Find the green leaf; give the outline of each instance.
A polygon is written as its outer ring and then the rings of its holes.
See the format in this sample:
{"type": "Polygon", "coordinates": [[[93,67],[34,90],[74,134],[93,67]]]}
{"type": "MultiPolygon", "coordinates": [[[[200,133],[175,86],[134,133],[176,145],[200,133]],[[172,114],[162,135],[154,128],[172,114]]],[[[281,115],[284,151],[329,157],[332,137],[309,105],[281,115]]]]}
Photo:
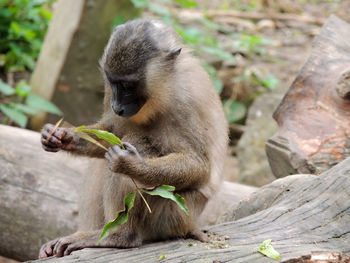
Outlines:
{"type": "Polygon", "coordinates": [[[280,260],[281,260],[280,255],[273,247],[271,243],[271,239],[270,239],[263,241],[259,248],[259,252],[268,257],[273,259],[280,260]]]}
{"type": "Polygon", "coordinates": [[[184,29],[179,26],[175,26],[175,29],[178,34],[183,38],[184,42],[191,44],[195,44],[199,42],[199,38],[200,40],[202,37],[202,33],[199,29],[195,28],[190,28],[184,29]]]}
{"type": "Polygon", "coordinates": [[[132,4],[137,8],[144,8],[148,6],[149,2],[146,0],[131,0],[132,4]]]}
{"type": "Polygon", "coordinates": [[[198,6],[198,3],[196,1],[188,0],[175,0],[173,1],[181,5],[186,8],[193,8],[198,6]]]}
{"type": "Polygon", "coordinates": [[[0,92],[7,96],[9,96],[15,94],[15,92],[14,88],[11,87],[11,86],[4,82],[0,79],[0,92]]]}
{"type": "Polygon", "coordinates": [[[224,110],[227,120],[229,123],[233,123],[242,119],[245,117],[246,113],[247,110],[245,105],[243,103],[235,101],[231,99],[230,99],[223,101],[223,106],[224,110]]]}
{"type": "Polygon", "coordinates": [[[24,28],[24,34],[25,38],[29,41],[35,38],[36,37],[36,33],[35,32],[31,30],[26,28],[25,30],[24,28]]]}
{"type": "Polygon", "coordinates": [[[126,21],[126,19],[122,16],[115,16],[113,21],[112,28],[116,27],[117,26],[125,23],[126,21]]]}
{"type": "Polygon", "coordinates": [[[201,51],[209,54],[214,55],[218,57],[223,60],[225,60],[231,62],[235,62],[236,60],[234,56],[228,52],[224,51],[219,48],[207,46],[203,46],[199,49],[201,49],[201,51]]]}
{"type": "Polygon", "coordinates": [[[155,196],[160,196],[164,198],[169,199],[173,201],[188,215],[189,215],[189,211],[187,207],[186,206],[185,199],[178,194],[175,194],[174,196],[175,187],[173,186],[167,185],[163,185],[158,187],[153,190],[149,191],[144,189],[140,189],[144,192],[150,195],[155,196]]]}
{"type": "Polygon", "coordinates": [[[278,84],[278,82],[279,82],[277,78],[272,75],[268,75],[266,78],[262,79],[261,80],[262,84],[267,88],[270,90],[275,89],[278,84]]]}
{"type": "Polygon", "coordinates": [[[50,113],[58,115],[62,115],[62,113],[60,109],[57,106],[50,102],[34,94],[31,93],[30,92],[26,98],[26,104],[31,107],[39,110],[43,110],[50,113]]]}
{"type": "Polygon", "coordinates": [[[136,191],[134,191],[130,193],[124,198],[124,209],[116,212],[115,219],[106,224],[103,229],[98,241],[98,244],[112,232],[116,231],[120,225],[124,224],[126,223],[128,219],[128,215],[129,211],[133,208],[135,199],[136,191]]]}
{"type": "Polygon", "coordinates": [[[79,131],[81,131],[90,133],[96,135],[98,138],[108,142],[113,145],[117,144],[118,145],[123,145],[121,140],[115,135],[114,134],[103,130],[91,129],[85,129],[85,126],[81,126],[76,129],[79,131]]]}
{"type": "Polygon", "coordinates": [[[6,63],[7,58],[5,54],[0,54],[0,67],[3,67],[6,63]]]}
{"type": "Polygon", "coordinates": [[[164,260],[166,257],[164,254],[160,254],[160,257],[159,255],[158,261],[164,260]]]}
{"type": "Polygon", "coordinates": [[[202,18],[200,18],[199,21],[202,25],[203,24],[207,29],[212,30],[218,30],[222,27],[220,25],[205,17],[202,18]]]}
{"type": "Polygon", "coordinates": [[[20,57],[23,62],[25,66],[31,70],[34,70],[35,65],[35,61],[32,56],[25,53],[21,53],[20,57]]]}
{"type": "Polygon", "coordinates": [[[24,81],[23,80],[19,82],[18,82],[15,88],[15,92],[21,97],[26,97],[29,93],[31,91],[31,87],[24,81]]]}
{"type": "Polygon", "coordinates": [[[215,89],[219,95],[222,92],[223,88],[223,82],[220,80],[222,79],[220,79],[215,76],[210,76],[210,77],[215,89]]]}
{"type": "Polygon", "coordinates": [[[21,112],[26,113],[24,114],[35,115],[38,111],[38,109],[35,109],[29,106],[19,103],[11,103],[10,106],[14,109],[21,112]]]}
{"type": "Polygon", "coordinates": [[[47,20],[51,20],[52,16],[52,12],[50,12],[50,11],[46,9],[41,7],[39,10],[39,14],[45,19],[47,20]]]}
{"type": "Polygon", "coordinates": [[[202,63],[202,65],[209,75],[213,84],[214,87],[218,94],[220,94],[222,92],[223,86],[223,82],[217,77],[216,76],[216,69],[212,66],[207,63],[202,63]]]}
{"type": "Polygon", "coordinates": [[[170,12],[164,7],[160,5],[156,4],[150,2],[148,5],[149,9],[153,12],[161,16],[169,16],[170,14],[170,12]]]}
{"type": "Polygon", "coordinates": [[[14,109],[13,109],[7,105],[3,104],[0,104],[0,111],[1,111],[8,117],[13,121],[23,128],[26,126],[28,119],[28,117],[22,113],[14,109]]]}
{"type": "Polygon", "coordinates": [[[14,22],[11,22],[10,26],[10,30],[12,31],[15,36],[19,36],[21,32],[21,28],[19,24],[18,23],[13,21],[14,22]]]}

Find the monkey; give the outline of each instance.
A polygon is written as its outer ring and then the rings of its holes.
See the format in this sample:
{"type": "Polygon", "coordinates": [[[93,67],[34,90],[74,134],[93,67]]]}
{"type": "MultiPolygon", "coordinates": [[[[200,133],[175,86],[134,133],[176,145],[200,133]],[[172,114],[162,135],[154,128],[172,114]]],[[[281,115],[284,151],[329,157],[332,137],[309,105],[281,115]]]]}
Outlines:
{"type": "Polygon", "coordinates": [[[210,78],[190,49],[184,45],[179,35],[169,26],[156,20],[136,19],[115,27],[99,62],[105,90],[103,114],[101,120],[87,128],[105,130],[111,132],[122,139],[124,147],[116,145],[110,147],[102,140],[98,141],[108,147],[108,152],[77,136],[72,128],[55,128],[52,124],[45,124],[41,134],[41,141],[43,149],[50,152],[64,151],[73,154],[100,159],[93,172],[84,179],[87,185],[82,191],[79,215],[81,221],[77,232],[71,235],[58,238],[43,245],[39,253],[40,258],[52,256],[63,257],[76,250],[91,247],[131,248],[155,241],[191,237],[205,242],[206,236],[200,229],[199,218],[206,204],[219,188],[222,180],[222,170],[228,142],[228,128],[220,99],[211,82],[210,78]],[[184,197],[190,213],[188,217],[173,201],[156,196],[144,195],[153,211],[150,214],[138,194],[134,206],[130,212],[128,221],[99,243],[97,242],[103,226],[109,221],[114,219],[116,211],[124,208],[123,200],[126,195],[135,189],[132,178],[139,187],[156,187],[162,185],[171,185],[176,188],[175,192],[184,197]]]}

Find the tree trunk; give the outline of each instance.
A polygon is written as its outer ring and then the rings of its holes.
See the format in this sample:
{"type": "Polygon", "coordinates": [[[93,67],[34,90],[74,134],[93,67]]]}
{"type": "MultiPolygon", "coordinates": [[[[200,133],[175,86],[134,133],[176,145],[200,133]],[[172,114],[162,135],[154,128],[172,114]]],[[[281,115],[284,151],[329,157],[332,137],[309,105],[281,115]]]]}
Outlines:
{"type": "Polygon", "coordinates": [[[350,120],[350,25],[335,16],[331,16],[324,25],[320,34],[315,40],[313,50],[309,58],[292,85],[274,114],[275,119],[279,125],[279,129],[275,135],[269,139],[266,145],[266,150],[271,169],[276,177],[281,177],[297,173],[307,173],[318,174],[324,172],[350,155],[350,144],[349,140],[350,120]]]}
{"type": "MultiPolygon", "coordinates": [[[[202,262],[269,263],[274,261],[258,252],[259,246],[264,240],[272,239],[272,245],[280,254],[283,262],[347,262],[339,259],[349,257],[345,255],[337,258],[340,260],[316,261],[315,251],[346,253],[350,253],[350,157],[330,170],[318,176],[314,175],[296,175],[277,180],[271,184],[263,187],[256,192],[248,199],[240,203],[224,220],[239,219],[236,221],[232,221],[206,228],[211,235],[212,243],[202,243],[191,240],[181,240],[153,243],[134,249],[85,249],[74,252],[70,256],[34,261],[38,262],[56,263],[88,262],[131,262],[136,263],[157,262],[161,254],[165,256],[164,262],[202,262]],[[312,256],[315,260],[311,261],[312,256]]],[[[318,253],[322,255],[341,255],[334,253],[318,253]]]]}
{"type": "MultiPolygon", "coordinates": [[[[0,255],[21,260],[36,259],[40,246],[46,242],[55,238],[73,233],[77,229],[78,219],[78,193],[76,186],[80,186],[85,175],[89,173],[96,162],[100,160],[90,158],[74,157],[64,153],[49,153],[40,148],[40,137],[38,133],[22,129],[0,125],[0,182],[0,255]]],[[[215,198],[209,202],[201,218],[202,225],[214,224],[229,205],[236,204],[255,190],[257,188],[225,182],[215,198]]]]}

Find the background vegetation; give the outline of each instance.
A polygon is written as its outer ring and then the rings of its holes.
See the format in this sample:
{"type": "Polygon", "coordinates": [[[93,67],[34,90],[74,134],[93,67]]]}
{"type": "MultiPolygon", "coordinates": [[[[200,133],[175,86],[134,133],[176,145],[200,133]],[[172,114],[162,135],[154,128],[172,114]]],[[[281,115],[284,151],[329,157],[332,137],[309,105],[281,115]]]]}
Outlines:
{"type": "Polygon", "coordinates": [[[21,127],[26,127],[28,120],[28,116],[36,114],[40,109],[55,114],[61,114],[61,111],[53,104],[31,93],[31,88],[25,79],[23,79],[14,84],[14,73],[18,73],[27,71],[30,72],[34,70],[35,64],[40,52],[44,37],[52,15],[51,8],[53,0],[16,0],[12,1],[0,0],[0,76],[3,80],[0,80],[0,113],[1,111],[0,119],[1,123],[17,125],[21,127]],[[5,80],[11,84],[8,84],[2,81],[5,80]]]}

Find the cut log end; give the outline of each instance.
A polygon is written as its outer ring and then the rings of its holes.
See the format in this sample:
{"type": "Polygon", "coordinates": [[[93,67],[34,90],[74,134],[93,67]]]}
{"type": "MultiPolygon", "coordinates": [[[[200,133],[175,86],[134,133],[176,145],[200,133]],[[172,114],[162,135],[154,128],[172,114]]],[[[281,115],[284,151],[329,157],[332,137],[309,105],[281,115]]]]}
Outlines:
{"type": "Polygon", "coordinates": [[[350,101],[350,70],[349,70],[342,74],[338,81],[336,89],[338,95],[342,98],[348,101],[350,101]]]}

